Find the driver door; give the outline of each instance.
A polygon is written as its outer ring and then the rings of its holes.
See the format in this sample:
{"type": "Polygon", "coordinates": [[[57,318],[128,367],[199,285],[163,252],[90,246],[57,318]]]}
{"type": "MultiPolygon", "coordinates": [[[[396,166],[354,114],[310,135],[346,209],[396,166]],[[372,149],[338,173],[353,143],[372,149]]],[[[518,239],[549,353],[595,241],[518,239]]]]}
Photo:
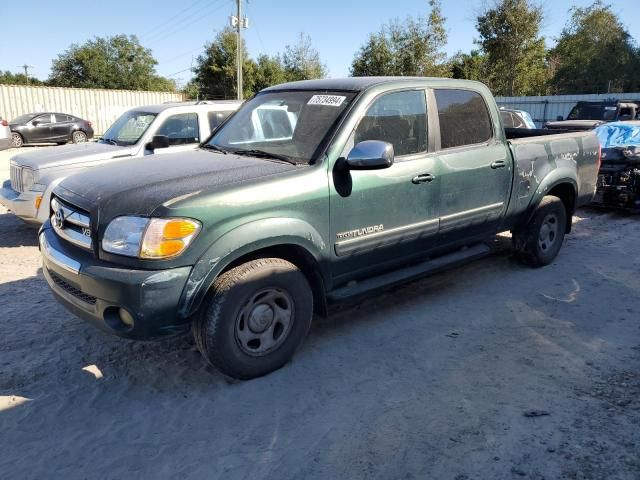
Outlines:
{"type": "Polygon", "coordinates": [[[365,140],[381,140],[394,145],[394,163],[389,169],[346,171],[337,165],[330,176],[331,230],[335,260],[332,265],[332,274],[335,284],[341,284],[393,266],[424,255],[433,246],[439,225],[438,215],[439,181],[437,170],[437,159],[428,146],[426,93],[422,89],[388,92],[373,100],[347,143],[343,157],[358,143],[365,140]]]}
{"type": "Polygon", "coordinates": [[[32,143],[46,142],[52,139],[52,114],[44,114],[38,116],[32,120],[32,127],[28,130],[29,137],[28,141],[32,143]],[[33,125],[33,121],[37,123],[36,125],[33,125]]]}

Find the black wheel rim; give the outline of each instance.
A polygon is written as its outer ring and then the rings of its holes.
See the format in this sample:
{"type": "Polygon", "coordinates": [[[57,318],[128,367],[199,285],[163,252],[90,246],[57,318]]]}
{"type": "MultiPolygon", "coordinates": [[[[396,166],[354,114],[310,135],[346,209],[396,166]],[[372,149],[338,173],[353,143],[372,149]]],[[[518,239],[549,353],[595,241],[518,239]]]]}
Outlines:
{"type": "Polygon", "coordinates": [[[237,344],[244,353],[253,356],[263,356],[279,348],[284,342],[290,333],[294,320],[294,303],[290,295],[283,289],[273,287],[262,290],[251,296],[239,310],[235,323],[235,336],[237,344]]]}

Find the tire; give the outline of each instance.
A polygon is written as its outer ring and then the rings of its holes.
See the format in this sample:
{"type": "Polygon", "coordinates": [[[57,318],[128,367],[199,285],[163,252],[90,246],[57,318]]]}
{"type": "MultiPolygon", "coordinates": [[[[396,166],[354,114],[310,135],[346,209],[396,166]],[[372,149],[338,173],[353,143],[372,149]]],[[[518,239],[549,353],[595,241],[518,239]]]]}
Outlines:
{"type": "Polygon", "coordinates": [[[566,229],[567,212],[563,203],[557,196],[545,196],[536,208],[528,225],[521,231],[513,232],[513,245],[518,259],[526,265],[537,268],[550,264],[558,254],[562,246],[566,229]]]}
{"type": "Polygon", "coordinates": [[[20,148],[23,146],[24,142],[22,135],[16,132],[12,132],[12,144],[11,144],[13,148],[20,148]]]}
{"type": "Polygon", "coordinates": [[[224,273],[215,281],[207,299],[193,323],[193,332],[196,345],[207,361],[227,376],[237,379],[244,380],[262,376],[280,368],[289,361],[308,333],[313,315],[313,297],[311,288],[304,274],[293,263],[277,258],[261,258],[242,264],[224,273]]]}
{"type": "Polygon", "coordinates": [[[86,133],[80,130],[79,130],[72,132],[72,136],[71,138],[73,143],[76,144],[80,143],[84,143],[87,141],[87,137],[86,133]]]}

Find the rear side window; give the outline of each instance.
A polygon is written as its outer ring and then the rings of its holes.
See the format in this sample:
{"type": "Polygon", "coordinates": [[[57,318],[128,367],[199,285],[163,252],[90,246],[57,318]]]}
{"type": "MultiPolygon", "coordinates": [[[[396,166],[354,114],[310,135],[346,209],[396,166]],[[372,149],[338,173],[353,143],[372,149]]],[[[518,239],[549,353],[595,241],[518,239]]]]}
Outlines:
{"type": "Polygon", "coordinates": [[[212,131],[220,125],[233,111],[211,111],[207,113],[209,123],[210,131],[212,131]]]}
{"type": "Polygon", "coordinates": [[[56,123],[63,123],[70,122],[74,121],[73,118],[67,115],[57,114],[55,114],[56,123]]]}
{"type": "Polygon", "coordinates": [[[394,154],[398,156],[414,154],[426,151],[427,145],[426,102],[424,91],[412,90],[413,91],[393,92],[379,97],[369,108],[357,127],[354,140],[356,144],[366,140],[379,140],[394,144],[394,154]]]}
{"type": "Polygon", "coordinates": [[[438,111],[440,127],[441,149],[451,148],[488,142],[492,135],[492,130],[490,116],[485,101],[479,93],[473,91],[456,89],[434,89],[438,111]]]}
{"type": "Polygon", "coordinates": [[[196,113],[184,113],[170,116],[162,123],[155,135],[164,135],[169,139],[169,146],[190,144],[199,142],[199,130],[198,117],[196,113]]]}

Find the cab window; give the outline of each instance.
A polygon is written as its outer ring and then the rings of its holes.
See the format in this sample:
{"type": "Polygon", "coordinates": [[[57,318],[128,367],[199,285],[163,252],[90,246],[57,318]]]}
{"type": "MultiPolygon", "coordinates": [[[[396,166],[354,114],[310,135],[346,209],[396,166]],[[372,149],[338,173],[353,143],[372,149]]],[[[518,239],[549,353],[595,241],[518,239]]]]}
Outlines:
{"type": "Polygon", "coordinates": [[[209,124],[211,132],[226,120],[226,119],[233,111],[211,111],[207,113],[209,124]]]}
{"type": "Polygon", "coordinates": [[[490,140],[493,136],[490,116],[485,101],[479,93],[470,90],[456,89],[434,89],[436,99],[440,129],[441,149],[451,148],[484,143],[490,140]]]}
{"type": "Polygon", "coordinates": [[[198,117],[196,113],[184,113],[170,116],[163,122],[156,133],[156,135],[163,135],[168,138],[170,146],[191,144],[199,142],[199,130],[198,117]]]}
{"type": "Polygon", "coordinates": [[[379,140],[393,144],[395,156],[401,156],[425,152],[427,148],[427,128],[425,91],[419,90],[412,90],[385,94],[374,101],[367,111],[356,129],[354,139],[355,144],[367,140],[379,140]]]}

